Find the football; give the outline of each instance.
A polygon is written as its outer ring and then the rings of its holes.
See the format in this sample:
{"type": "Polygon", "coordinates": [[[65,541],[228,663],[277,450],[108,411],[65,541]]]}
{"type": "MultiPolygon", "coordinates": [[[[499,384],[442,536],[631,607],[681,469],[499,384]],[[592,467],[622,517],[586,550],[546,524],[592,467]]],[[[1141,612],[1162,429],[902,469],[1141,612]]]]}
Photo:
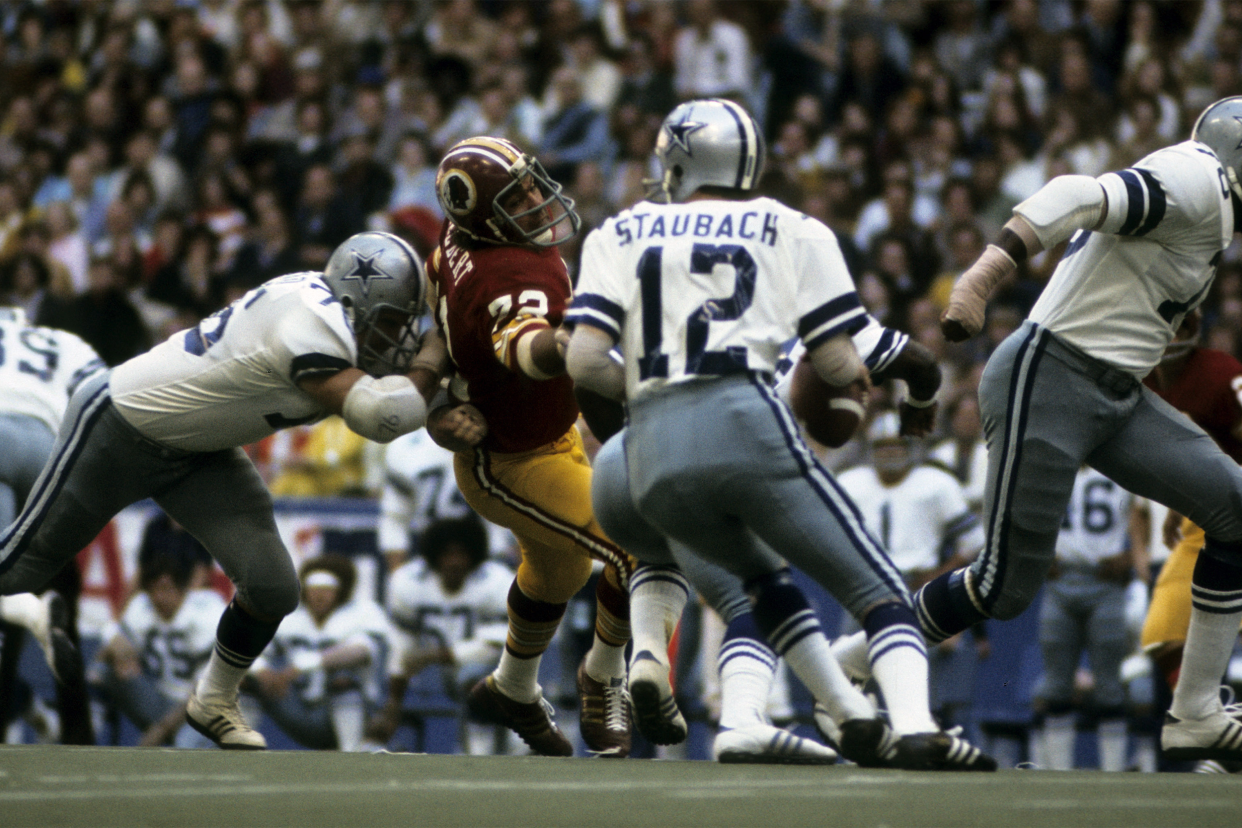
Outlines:
{"type": "Polygon", "coordinates": [[[857,380],[846,386],[832,386],[819,377],[809,360],[803,359],[795,368],[791,382],[790,395],[791,408],[809,436],[818,442],[831,448],[839,448],[849,441],[864,418],[867,401],[867,390],[863,381],[857,380]]]}

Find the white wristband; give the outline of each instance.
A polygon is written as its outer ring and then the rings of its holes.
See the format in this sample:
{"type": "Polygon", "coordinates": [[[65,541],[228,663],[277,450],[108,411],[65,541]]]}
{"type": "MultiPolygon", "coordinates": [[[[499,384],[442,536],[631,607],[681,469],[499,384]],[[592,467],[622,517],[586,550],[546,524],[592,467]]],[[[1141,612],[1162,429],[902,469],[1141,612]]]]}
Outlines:
{"type": "Polygon", "coordinates": [[[929,407],[936,403],[936,398],[934,397],[925,401],[920,401],[908,395],[904,400],[906,404],[914,408],[924,409],[929,407]]]}

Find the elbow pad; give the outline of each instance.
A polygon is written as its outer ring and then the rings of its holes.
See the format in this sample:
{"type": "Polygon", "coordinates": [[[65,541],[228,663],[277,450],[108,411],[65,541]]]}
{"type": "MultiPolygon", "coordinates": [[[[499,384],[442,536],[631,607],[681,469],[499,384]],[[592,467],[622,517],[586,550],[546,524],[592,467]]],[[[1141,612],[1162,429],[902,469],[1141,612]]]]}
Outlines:
{"type": "Polygon", "coordinates": [[[366,375],[355,382],[345,397],[342,414],[347,426],[357,434],[379,443],[388,443],[397,437],[420,428],[425,424],[427,412],[426,402],[407,376],[393,375],[377,378],[366,375]]]}
{"type": "Polygon", "coordinates": [[[818,376],[826,382],[837,387],[848,385],[860,376],[864,368],[864,363],[859,355],[850,335],[842,333],[831,338],[808,353],[809,358],[818,376]]]}
{"type": "Polygon", "coordinates": [[[1047,250],[1068,239],[1078,230],[1094,228],[1100,222],[1106,203],[1104,188],[1097,179],[1084,175],[1062,175],[1053,179],[1032,196],[1014,207],[1013,212],[1029,224],[1043,249],[1047,250]]]}

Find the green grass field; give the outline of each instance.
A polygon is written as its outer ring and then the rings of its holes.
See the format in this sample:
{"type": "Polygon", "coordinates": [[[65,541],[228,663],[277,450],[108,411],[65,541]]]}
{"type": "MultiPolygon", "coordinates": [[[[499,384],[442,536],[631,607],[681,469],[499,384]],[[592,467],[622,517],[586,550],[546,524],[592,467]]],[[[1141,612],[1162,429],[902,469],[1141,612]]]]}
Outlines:
{"type": "Polygon", "coordinates": [[[300,828],[392,826],[492,826],[544,828],[559,826],[701,826],[705,828],[799,826],[922,828],[926,826],[1015,826],[1114,826],[1118,828],[1242,826],[1242,778],[1185,774],[1007,771],[994,774],[942,774],[863,770],[845,766],[818,768],[720,765],[701,761],[628,761],[396,754],[386,755],[275,751],[263,753],[48,746],[0,746],[0,826],[296,826],[300,828]]]}

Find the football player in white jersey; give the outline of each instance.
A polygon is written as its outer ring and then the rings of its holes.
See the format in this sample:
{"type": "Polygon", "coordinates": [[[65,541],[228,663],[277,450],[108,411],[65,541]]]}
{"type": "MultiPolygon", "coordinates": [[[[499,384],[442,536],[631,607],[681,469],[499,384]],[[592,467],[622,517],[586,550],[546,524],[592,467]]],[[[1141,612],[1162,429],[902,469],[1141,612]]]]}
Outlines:
{"type": "MultiPolygon", "coordinates": [[[[463,516],[431,522],[419,537],[418,555],[393,573],[387,585],[386,608],[394,629],[387,670],[389,680],[387,704],[373,722],[370,733],[377,742],[386,743],[399,723],[402,700],[410,680],[427,666],[440,665],[444,668],[450,696],[463,699],[466,691],[495,667],[505,643],[508,625],[506,602],[514,571],[500,561],[488,560],[488,536],[482,520],[471,511],[463,516]]],[[[466,753],[491,753],[495,726],[472,726],[466,727],[466,753]]]]}
{"type": "Polygon", "coordinates": [[[870,423],[867,436],[870,447],[870,462],[841,472],[837,479],[862,512],[865,524],[880,541],[911,589],[916,589],[943,569],[955,569],[970,562],[984,544],[984,535],[978,519],[969,509],[961,485],[953,475],[937,466],[918,463],[911,440],[901,435],[898,415],[894,412],[880,412],[870,423]],[[941,553],[947,548],[952,551],[948,561],[941,562],[941,553]]]}
{"type": "MultiPolygon", "coordinates": [[[[634,507],[651,526],[744,579],[758,627],[817,698],[837,707],[833,717],[846,723],[875,721],[871,703],[851,685],[831,656],[815,614],[791,580],[782,555],[832,592],[875,639],[873,669],[888,701],[895,763],[908,768],[995,769],[995,762],[964,740],[939,729],[927,708],[927,655],[904,583],[843,492],[802,441],[792,415],[770,386],[782,343],[797,334],[803,341],[817,374],[832,385],[846,385],[867,373],[850,336],[867,319],[834,236],[825,225],[770,199],[752,195],[765,159],[761,134],[749,112],[726,100],[683,103],[664,120],[655,149],[664,170],[665,203],[645,202],[603,223],[584,243],[579,290],[570,319],[576,325],[568,348],[569,372],[577,383],[629,405],[623,458],[634,507]],[[618,340],[626,358],[622,368],[608,354],[618,340]]],[[[641,674],[653,662],[639,653],[631,664],[630,687],[636,709],[661,702],[641,674]]]]}
{"type": "Polygon", "coordinates": [[[1093,680],[1091,702],[1097,725],[1100,771],[1126,770],[1127,723],[1125,717],[1126,690],[1121,677],[1121,664],[1132,649],[1126,621],[1127,589],[1137,562],[1131,556],[1146,544],[1130,542],[1130,532],[1139,528],[1130,519],[1133,495],[1094,469],[1084,466],[1076,476],[1070,500],[1056,543],[1056,563],[1040,606],[1039,634],[1044,670],[1034,695],[1044,708],[1042,765],[1050,770],[1072,770],[1077,727],[1073,704],[1075,677],[1084,651],[1088,654],[1093,680]]]}
{"type": "Polygon", "coordinates": [[[378,704],[381,690],[380,673],[389,637],[389,625],[380,605],[366,597],[352,597],[357,574],[353,562],[344,556],[328,554],[307,560],[301,568],[302,604],[284,619],[270,645],[255,662],[252,669],[255,692],[264,711],[293,739],[307,748],[356,752],[361,750],[367,716],[378,704]]]}
{"type": "Polygon", "coordinates": [[[189,723],[225,748],[263,749],[264,738],[247,725],[236,704],[238,683],[284,617],[298,605],[299,583],[290,557],[275,527],[270,495],[241,447],[289,425],[340,414],[353,431],[381,443],[423,426],[427,401],[437,388],[447,355],[441,338],[429,334],[416,356],[415,324],[423,305],[422,263],[409,244],[387,233],[367,232],[351,237],[334,252],[323,272],[296,273],[270,280],[199,324],[80,386],[71,400],[54,449],[20,515],[0,537],[0,595],[38,589],[124,506],[149,496],[204,545],[238,587],[235,598],[221,617],[215,651],[186,709],[189,723]]]}
{"type": "MultiPolygon", "coordinates": [[[[74,334],[31,324],[19,307],[0,307],[0,443],[5,449],[0,454],[0,524],[8,526],[23,506],[55,443],[55,437],[72,393],[82,381],[106,367],[92,347],[74,334]]],[[[83,664],[69,632],[71,614],[63,597],[53,590],[39,597],[29,593],[0,596],[0,620],[29,630],[43,649],[52,673],[61,684],[79,686],[83,664]]],[[[20,645],[21,636],[15,634],[7,646],[20,645]]]]}
{"type": "Polygon", "coordinates": [[[197,678],[208,661],[214,647],[216,626],[227,604],[213,589],[191,589],[196,562],[186,549],[150,556],[141,564],[138,579],[140,590],[131,597],[120,619],[104,630],[104,645],[98,656],[104,668],[100,683],[111,702],[143,731],[140,746],[157,746],[171,743],[178,747],[205,747],[212,742],[186,725],[185,708],[197,678]]]}
{"type": "Polygon", "coordinates": [[[1157,364],[1186,313],[1199,305],[1211,286],[1219,259],[1242,220],[1242,96],[1212,103],[1199,117],[1188,141],[1154,152],[1127,169],[1099,176],[1059,175],[1017,207],[999,237],[958,280],[941,320],[944,336],[955,342],[977,334],[983,327],[987,300],[998,283],[1030,256],[1069,240],[1065,254],[1025,323],[992,354],[979,386],[980,407],[988,442],[989,468],[985,508],[986,547],[970,567],[934,579],[915,596],[920,623],[929,642],[942,640],[985,618],[1010,619],[1022,612],[1035,597],[1053,560],[1056,538],[1080,466],[1085,462],[1135,494],[1161,502],[1203,527],[1207,537],[1192,579],[1193,610],[1182,672],[1161,737],[1166,756],[1175,759],[1242,760],[1242,707],[1223,707],[1218,690],[1242,617],[1242,471],[1205,432],[1141,385],[1142,378],[1157,364]]]}
{"type": "MultiPolygon", "coordinates": [[[[716,662],[720,677],[721,708],[718,733],[713,743],[713,758],[726,763],[833,764],[837,753],[813,741],[773,727],[767,712],[779,660],[757,627],[740,578],[655,534],[635,531],[643,524],[628,501],[623,463],[607,459],[619,453],[624,439],[612,440],[621,430],[623,417],[604,410],[604,399],[578,388],[579,397],[594,396],[593,404],[581,406],[593,430],[606,443],[601,450],[606,461],[597,465],[593,496],[596,509],[614,525],[631,527],[625,541],[637,549],[666,546],[676,561],[676,566],[641,565],[631,581],[631,615],[635,653],[666,654],[676,620],[681,616],[691,585],[726,624],[716,662]]],[[[900,331],[883,327],[870,315],[866,325],[851,337],[874,382],[901,379],[910,392],[900,406],[902,434],[925,437],[933,427],[941,375],[932,353],[900,331]]],[[[652,676],[649,662],[638,664],[637,683],[654,684],[663,703],[658,716],[641,715],[637,721],[645,737],[656,744],[677,743],[686,737],[686,724],[666,683],[652,676]]],[[[826,741],[860,764],[886,764],[884,758],[860,752],[846,739],[826,706],[817,702],[815,721],[826,741]]],[[[796,341],[778,363],[777,394],[788,403],[793,384],[794,368],[806,353],[801,341],[796,341]]]]}
{"type": "MultiPolygon", "coordinates": [[[[377,533],[379,548],[392,572],[418,555],[417,542],[422,532],[435,521],[462,517],[475,514],[466,502],[456,483],[452,452],[436,444],[425,430],[418,430],[398,438],[384,447],[384,480],[380,496],[380,515],[377,533]]],[[[511,548],[514,542],[509,531],[485,521],[491,555],[511,548]]]]}

